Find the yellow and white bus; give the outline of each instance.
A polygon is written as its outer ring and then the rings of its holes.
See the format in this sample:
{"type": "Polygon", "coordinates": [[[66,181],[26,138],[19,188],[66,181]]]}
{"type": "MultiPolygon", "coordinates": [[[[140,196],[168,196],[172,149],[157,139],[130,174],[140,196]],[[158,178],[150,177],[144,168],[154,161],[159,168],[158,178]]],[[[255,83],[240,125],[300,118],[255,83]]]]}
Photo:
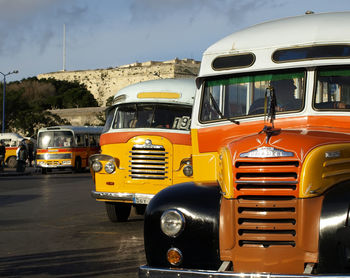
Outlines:
{"type": "Polygon", "coordinates": [[[84,168],[88,167],[88,160],[89,156],[98,153],[100,149],[99,142],[100,137],[103,127],[93,126],[54,126],[42,128],[38,131],[37,142],[37,152],[36,159],[37,167],[41,167],[43,175],[45,174],[53,169],[71,169],[78,172],[84,168]]]}
{"type": "Polygon", "coordinates": [[[29,138],[28,137],[24,137],[17,133],[0,133],[0,140],[4,142],[6,148],[6,152],[4,161],[9,168],[15,168],[17,165],[16,155],[16,151],[20,143],[25,140],[29,138]]]}
{"type": "Polygon", "coordinates": [[[137,213],[142,213],[153,196],[161,190],[171,185],[192,180],[191,145],[190,127],[192,108],[196,88],[194,79],[160,79],[131,85],[120,90],[114,97],[114,104],[109,108],[105,126],[101,139],[101,154],[90,157],[90,163],[95,185],[92,195],[96,200],[105,202],[108,217],[112,222],[127,221],[132,206],[136,207],[137,213]]]}

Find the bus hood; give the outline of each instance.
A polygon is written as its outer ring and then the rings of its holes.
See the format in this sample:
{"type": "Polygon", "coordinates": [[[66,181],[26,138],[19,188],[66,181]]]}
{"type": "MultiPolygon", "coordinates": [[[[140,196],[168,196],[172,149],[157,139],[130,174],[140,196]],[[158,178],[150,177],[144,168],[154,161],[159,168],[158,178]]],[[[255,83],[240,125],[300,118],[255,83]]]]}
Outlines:
{"type": "Polygon", "coordinates": [[[262,132],[234,140],[227,145],[231,152],[233,161],[239,157],[242,158],[257,158],[290,157],[295,156],[301,163],[309,152],[316,147],[329,144],[350,143],[350,134],[339,133],[306,129],[296,130],[282,130],[276,129],[270,133],[262,131],[262,132]]]}

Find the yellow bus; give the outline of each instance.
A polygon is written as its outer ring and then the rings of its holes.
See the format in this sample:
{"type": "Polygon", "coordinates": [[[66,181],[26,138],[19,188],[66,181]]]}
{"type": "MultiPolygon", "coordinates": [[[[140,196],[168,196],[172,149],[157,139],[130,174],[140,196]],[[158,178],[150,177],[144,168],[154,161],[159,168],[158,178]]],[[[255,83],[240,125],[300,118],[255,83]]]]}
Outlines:
{"type": "Polygon", "coordinates": [[[37,150],[36,161],[37,167],[41,168],[43,174],[45,174],[53,169],[71,169],[79,173],[84,168],[88,167],[88,160],[89,156],[98,153],[100,149],[99,142],[100,137],[103,127],[93,126],[54,126],[42,128],[38,131],[37,142],[37,150]]]}
{"type": "Polygon", "coordinates": [[[16,151],[21,141],[28,139],[16,133],[0,133],[0,139],[4,142],[6,149],[5,157],[4,161],[8,168],[15,168],[17,165],[16,155],[16,151]]]}
{"type": "Polygon", "coordinates": [[[142,214],[146,206],[155,194],[166,187],[178,183],[192,180],[191,145],[190,128],[191,116],[196,87],[194,79],[160,79],[131,85],[120,90],[114,97],[114,104],[109,108],[103,133],[101,137],[101,154],[90,156],[90,164],[95,186],[92,195],[96,200],[105,202],[107,215],[112,222],[127,221],[132,206],[136,207],[136,212],[142,214]]]}

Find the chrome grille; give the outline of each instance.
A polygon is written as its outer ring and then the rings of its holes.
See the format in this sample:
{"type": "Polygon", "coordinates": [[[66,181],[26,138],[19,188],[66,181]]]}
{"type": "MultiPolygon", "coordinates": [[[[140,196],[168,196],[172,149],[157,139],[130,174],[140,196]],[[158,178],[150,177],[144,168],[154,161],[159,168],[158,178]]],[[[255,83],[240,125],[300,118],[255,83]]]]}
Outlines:
{"type": "Polygon", "coordinates": [[[163,146],[159,145],[146,144],[144,145],[134,145],[130,153],[129,159],[130,164],[129,167],[130,177],[134,179],[152,179],[163,180],[167,178],[167,174],[168,154],[163,146]]]}
{"type": "Polygon", "coordinates": [[[236,211],[237,219],[237,227],[238,243],[240,247],[253,246],[257,246],[267,248],[274,246],[284,246],[292,248],[296,246],[297,226],[296,198],[297,194],[299,169],[299,161],[263,161],[244,161],[237,161],[234,165],[235,188],[238,195],[236,211]]]}

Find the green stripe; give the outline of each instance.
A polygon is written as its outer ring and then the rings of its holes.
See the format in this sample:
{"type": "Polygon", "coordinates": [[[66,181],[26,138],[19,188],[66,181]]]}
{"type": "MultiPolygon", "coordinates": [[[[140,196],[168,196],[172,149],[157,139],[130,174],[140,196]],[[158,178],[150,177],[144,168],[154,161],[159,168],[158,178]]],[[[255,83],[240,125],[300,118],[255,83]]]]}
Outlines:
{"type": "Polygon", "coordinates": [[[208,86],[212,86],[229,85],[236,84],[249,83],[263,81],[274,81],[283,80],[287,79],[300,78],[304,77],[304,72],[300,72],[296,73],[274,74],[258,75],[252,76],[234,77],[225,79],[209,81],[207,83],[208,86]]]}
{"type": "Polygon", "coordinates": [[[346,70],[342,69],[343,70],[323,70],[319,72],[319,76],[350,76],[350,70],[346,70]]]}

